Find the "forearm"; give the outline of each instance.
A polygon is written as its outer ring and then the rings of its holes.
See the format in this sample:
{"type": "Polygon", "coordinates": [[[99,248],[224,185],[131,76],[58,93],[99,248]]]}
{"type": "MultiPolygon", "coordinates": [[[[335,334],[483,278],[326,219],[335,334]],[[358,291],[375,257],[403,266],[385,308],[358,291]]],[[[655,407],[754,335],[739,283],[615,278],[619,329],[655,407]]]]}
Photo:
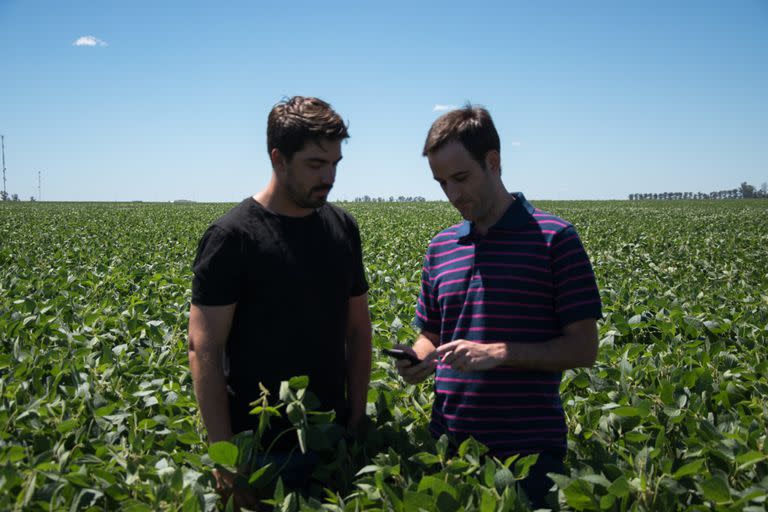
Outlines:
{"type": "Polygon", "coordinates": [[[367,401],[367,395],[370,379],[372,352],[370,330],[350,334],[347,341],[347,367],[348,401],[351,422],[357,421],[364,415],[367,401]]]}
{"type": "Polygon", "coordinates": [[[419,336],[412,347],[414,351],[420,359],[424,360],[428,355],[435,351],[436,347],[433,341],[426,336],[422,332],[419,336]]]}
{"type": "Polygon", "coordinates": [[[190,367],[196,397],[200,412],[208,434],[208,438],[211,443],[229,439],[233,436],[229,411],[229,399],[226,387],[226,381],[223,371],[221,356],[213,351],[190,349],[189,354],[190,367]]]}
{"type": "Polygon", "coordinates": [[[502,364],[524,369],[547,371],[561,371],[581,367],[590,367],[594,364],[597,353],[597,343],[574,336],[565,335],[540,343],[529,343],[511,342],[498,344],[498,349],[503,360],[502,364]]]}

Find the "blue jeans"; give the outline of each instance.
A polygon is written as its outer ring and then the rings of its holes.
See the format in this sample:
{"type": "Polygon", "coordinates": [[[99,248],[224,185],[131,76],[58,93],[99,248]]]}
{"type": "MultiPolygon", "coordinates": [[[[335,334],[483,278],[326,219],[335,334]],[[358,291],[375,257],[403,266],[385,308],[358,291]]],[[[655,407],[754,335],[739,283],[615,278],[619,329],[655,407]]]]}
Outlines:
{"type": "Polygon", "coordinates": [[[549,490],[555,483],[547,476],[547,473],[565,474],[564,458],[564,454],[557,452],[544,452],[539,454],[537,462],[531,468],[528,476],[519,483],[529,500],[532,509],[541,508],[550,508],[545,499],[549,490]]]}
{"type": "Polygon", "coordinates": [[[269,472],[277,472],[283,483],[287,492],[292,491],[298,491],[304,493],[308,492],[311,484],[311,475],[319,463],[319,458],[314,452],[308,452],[304,454],[297,450],[292,453],[288,452],[274,452],[267,455],[258,455],[256,458],[256,467],[261,467],[270,463],[273,465],[269,472]]]}

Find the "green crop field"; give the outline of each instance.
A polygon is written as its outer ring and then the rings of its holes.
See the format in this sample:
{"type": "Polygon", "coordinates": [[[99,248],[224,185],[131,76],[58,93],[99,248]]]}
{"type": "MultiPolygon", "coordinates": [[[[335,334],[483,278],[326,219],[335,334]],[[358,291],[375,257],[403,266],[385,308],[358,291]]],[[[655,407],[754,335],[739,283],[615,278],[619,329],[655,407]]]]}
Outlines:
{"type": "MultiPolygon", "coordinates": [[[[192,263],[198,239],[208,224],[231,205],[88,204],[0,203],[0,510],[209,510],[224,506],[213,491],[211,469],[247,463],[258,448],[252,437],[207,448],[196,409],[187,363],[186,334],[192,263]]],[[[536,202],[537,206],[568,218],[578,228],[596,271],[604,307],[598,363],[592,369],[565,372],[562,390],[569,428],[568,474],[556,478],[562,509],[619,511],[634,510],[765,511],[768,488],[768,201],[739,200],[703,202],[536,202]]],[[[455,454],[426,431],[432,397],[430,381],[416,388],[404,385],[387,359],[375,355],[368,407],[370,422],[354,437],[338,431],[323,414],[313,414],[301,379],[295,379],[258,411],[265,419],[281,402],[297,429],[290,434],[317,448],[324,461],[316,476],[329,487],[309,500],[269,487],[268,475],[251,466],[250,481],[280,510],[525,510],[510,483],[524,475],[530,459],[499,461],[482,457],[483,446],[466,441],[455,454]]],[[[459,219],[447,203],[357,203],[345,205],[360,221],[376,347],[414,339],[412,320],[423,252],[432,234],[459,219]]]]}

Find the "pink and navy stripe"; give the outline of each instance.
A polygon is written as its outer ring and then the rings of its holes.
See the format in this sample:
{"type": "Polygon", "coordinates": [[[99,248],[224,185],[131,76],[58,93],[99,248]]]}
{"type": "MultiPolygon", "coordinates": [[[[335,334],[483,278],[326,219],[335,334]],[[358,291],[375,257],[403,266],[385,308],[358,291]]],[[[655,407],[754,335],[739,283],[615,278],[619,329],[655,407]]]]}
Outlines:
{"type": "MultiPolygon", "coordinates": [[[[469,221],[451,227],[434,236],[425,256],[420,294],[417,302],[415,323],[420,329],[439,335],[441,345],[460,338],[481,343],[506,342],[534,343],[546,341],[560,335],[564,325],[583,319],[602,317],[601,304],[592,267],[574,227],[560,218],[534,208],[521,193],[515,193],[516,199],[499,222],[482,238],[476,236],[469,221]]],[[[559,392],[561,373],[500,367],[482,372],[458,372],[445,365],[438,365],[435,386],[436,396],[430,428],[435,436],[447,433],[459,441],[471,435],[488,446],[496,456],[565,449],[567,432],[559,392]]]]}

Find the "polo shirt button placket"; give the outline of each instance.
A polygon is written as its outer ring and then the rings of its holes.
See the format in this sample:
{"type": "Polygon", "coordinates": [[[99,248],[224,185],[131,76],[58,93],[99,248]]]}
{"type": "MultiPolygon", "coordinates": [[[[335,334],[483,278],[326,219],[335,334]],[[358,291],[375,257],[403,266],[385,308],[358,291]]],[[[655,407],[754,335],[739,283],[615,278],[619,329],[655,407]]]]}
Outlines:
{"type": "Polygon", "coordinates": [[[473,241],[473,256],[470,271],[471,280],[470,281],[470,287],[476,283],[481,283],[480,277],[478,273],[478,261],[480,254],[481,245],[484,241],[481,239],[477,239],[473,241]]]}

